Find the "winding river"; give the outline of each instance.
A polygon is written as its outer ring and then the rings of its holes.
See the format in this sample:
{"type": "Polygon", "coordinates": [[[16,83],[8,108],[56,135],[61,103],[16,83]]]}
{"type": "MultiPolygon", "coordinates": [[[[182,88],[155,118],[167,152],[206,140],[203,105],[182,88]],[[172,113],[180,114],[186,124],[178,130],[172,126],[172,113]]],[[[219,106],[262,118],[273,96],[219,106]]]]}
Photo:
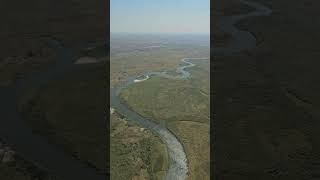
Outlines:
{"type": "MultiPolygon", "coordinates": [[[[170,161],[169,169],[167,170],[166,179],[169,180],[183,180],[187,179],[188,168],[187,157],[182,144],[176,136],[163,125],[154,123],[152,120],[144,118],[125,104],[121,102],[119,95],[122,90],[135,83],[150,79],[153,76],[157,76],[172,79],[185,79],[189,77],[190,73],[186,69],[196,65],[187,60],[204,59],[209,59],[207,58],[185,58],[181,60],[185,65],[178,67],[177,71],[181,75],[174,76],[170,75],[166,72],[147,72],[143,74],[146,78],[142,80],[137,80],[138,76],[133,76],[128,78],[127,82],[116,87],[111,87],[110,96],[110,106],[116,109],[119,113],[136,122],[141,126],[150,130],[159,136],[164,143],[165,143],[168,150],[170,161]]],[[[256,16],[266,16],[270,15],[272,11],[268,8],[257,3],[240,0],[245,5],[255,8],[256,10],[246,14],[224,17],[219,20],[218,25],[221,30],[229,34],[233,37],[233,41],[229,47],[213,48],[212,51],[214,54],[237,53],[254,48],[256,45],[256,38],[249,32],[240,30],[235,27],[235,24],[244,19],[256,16]]]]}
{"type": "MultiPolygon", "coordinates": [[[[127,82],[123,84],[116,87],[111,87],[110,96],[110,106],[117,110],[121,114],[128,118],[130,120],[137,122],[140,126],[148,129],[159,136],[164,143],[166,144],[170,160],[169,168],[166,175],[166,179],[171,180],[182,180],[186,179],[188,170],[187,163],[187,158],[183,146],[176,136],[163,125],[154,123],[152,120],[144,118],[125,104],[121,102],[119,96],[122,90],[134,83],[139,83],[135,81],[138,76],[134,76],[129,78],[127,82]]],[[[180,74],[176,76],[169,75],[167,72],[147,72],[143,74],[144,76],[153,78],[152,77],[156,76],[161,77],[172,79],[185,79],[190,77],[190,73],[186,69],[196,65],[191,62],[187,60],[205,59],[209,58],[185,58],[181,60],[185,65],[178,67],[176,71],[180,74]]],[[[147,80],[150,78],[146,78],[143,80],[147,80]]]]}

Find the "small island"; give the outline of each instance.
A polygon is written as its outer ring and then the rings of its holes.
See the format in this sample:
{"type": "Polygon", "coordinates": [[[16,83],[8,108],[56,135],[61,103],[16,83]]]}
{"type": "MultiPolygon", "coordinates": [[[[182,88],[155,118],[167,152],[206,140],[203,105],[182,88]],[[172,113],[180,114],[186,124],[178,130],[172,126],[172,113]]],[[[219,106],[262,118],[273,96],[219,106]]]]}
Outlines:
{"type": "Polygon", "coordinates": [[[141,75],[137,77],[134,81],[136,83],[137,82],[141,82],[146,80],[149,79],[149,75],[141,75]]]}

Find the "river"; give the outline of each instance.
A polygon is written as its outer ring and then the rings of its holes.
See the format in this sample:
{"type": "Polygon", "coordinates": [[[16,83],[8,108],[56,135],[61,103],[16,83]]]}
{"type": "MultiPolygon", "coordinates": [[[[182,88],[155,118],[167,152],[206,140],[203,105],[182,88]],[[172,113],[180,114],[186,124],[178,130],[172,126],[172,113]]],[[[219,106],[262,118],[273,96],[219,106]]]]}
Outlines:
{"type": "MultiPolygon", "coordinates": [[[[128,78],[127,82],[123,84],[116,87],[111,87],[110,98],[111,107],[117,110],[117,111],[128,119],[138,123],[140,126],[148,129],[159,136],[161,140],[165,143],[167,148],[170,160],[170,164],[166,174],[166,180],[182,180],[186,179],[188,170],[187,163],[187,158],[183,146],[177,137],[169,130],[163,125],[154,123],[151,119],[147,119],[140,115],[125,104],[121,102],[119,96],[122,90],[135,83],[139,83],[142,81],[135,82],[135,79],[140,76],[133,76],[128,78]]],[[[147,80],[151,78],[155,76],[167,78],[172,79],[185,79],[190,77],[190,73],[186,69],[196,65],[191,62],[187,60],[204,59],[209,59],[207,58],[185,58],[181,60],[185,65],[178,67],[177,72],[181,75],[174,76],[170,75],[164,71],[165,72],[147,72],[142,75],[150,78],[146,78],[143,80],[147,80]]]]}

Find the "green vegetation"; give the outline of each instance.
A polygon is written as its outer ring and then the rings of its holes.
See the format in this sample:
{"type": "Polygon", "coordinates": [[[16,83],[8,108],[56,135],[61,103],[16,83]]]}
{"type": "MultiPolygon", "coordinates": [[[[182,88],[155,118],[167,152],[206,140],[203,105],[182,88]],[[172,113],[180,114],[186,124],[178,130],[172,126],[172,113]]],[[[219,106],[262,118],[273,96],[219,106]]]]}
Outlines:
{"type": "Polygon", "coordinates": [[[32,127],[35,132],[50,138],[51,141],[57,144],[62,144],[65,148],[83,161],[92,165],[99,169],[104,170],[107,168],[106,157],[107,148],[106,144],[107,136],[107,124],[105,118],[106,95],[105,70],[105,64],[101,64],[79,65],[77,70],[71,73],[65,75],[65,77],[53,81],[40,89],[32,90],[27,90],[27,93],[21,96],[20,105],[20,109],[23,114],[32,127]]]}
{"type": "Polygon", "coordinates": [[[176,121],[178,117],[178,119],[186,119],[192,121],[197,121],[202,122],[207,121],[208,116],[209,112],[209,101],[208,96],[204,95],[200,93],[200,89],[194,87],[192,84],[185,80],[171,80],[159,77],[152,77],[151,79],[144,82],[134,84],[123,91],[120,96],[130,107],[140,114],[146,117],[156,121],[158,124],[163,118],[167,121],[176,121]]]}
{"type": "Polygon", "coordinates": [[[153,134],[148,130],[143,129],[129,121],[123,119],[116,113],[111,114],[111,141],[110,145],[111,169],[111,177],[113,180],[134,179],[141,179],[162,180],[164,176],[169,164],[167,154],[166,147],[161,141],[158,137],[153,134]]]}
{"type": "Polygon", "coordinates": [[[152,119],[159,123],[159,119],[165,119],[168,121],[175,121],[178,119],[188,119],[192,121],[207,122],[209,111],[209,86],[210,88],[209,79],[209,72],[204,69],[210,70],[207,65],[208,61],[201,60],[197,65],[189,70],[192,75],[190,80],[180,79],[175,80],[158,77],[153,77],[146,81],[139,83],[135,83],[126,89],[120,94],[120,98],[138,113],[144,116],[152,119]]]}
{"type": "Polygon", "coordinates": [[[197,179],[206,180],[210,180],[210,141],[209,137],[210,133],[210,126],[208,122],[204,123],[201,123],[193,121],[188,121],[180,120],[173,122],[169,123],[169,127],[178,137],[184,146],[187,156],[189,169],[188,180],[199,180],[197,179]]]}
{"type": "Polygon", "coordinates": [[[198,65],[187,70],[191,73],[191,79],[186,79],[176,80],[157,77],[153,77],[146,81],[134,84],[126,89],[120,94],[120,98],[134,110],[143,116],[151,119],[158,123],[162,120],[166,121],[169,129],[174,132],[185,147],[189,164],[189,179],[209,179],[210,170],[209,157],[210,148],[209,139],[209,113],[210,109],[209,84],[209,60],[194,60],[192,61],[198,65]]]}

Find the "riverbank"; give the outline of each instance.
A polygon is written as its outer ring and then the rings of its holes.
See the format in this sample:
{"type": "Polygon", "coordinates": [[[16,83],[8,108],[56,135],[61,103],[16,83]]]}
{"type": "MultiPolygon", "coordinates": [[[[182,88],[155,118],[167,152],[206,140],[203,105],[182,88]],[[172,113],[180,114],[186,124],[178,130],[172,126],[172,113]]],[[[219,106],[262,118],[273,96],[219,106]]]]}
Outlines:
{"type": "Polygon", "coordinates": [[[162,143],[161,139],[154,134],[150,130],[141,127],[137,124],[132,121],[129,121],[124,117],[120,115],[115,111],[110,114],[110,158],[111,167],[110,171],[112,180],[135,179],[145,179],[164,180],[169,164],[169,159],[166,148],[166,145],[162,143]]]}

